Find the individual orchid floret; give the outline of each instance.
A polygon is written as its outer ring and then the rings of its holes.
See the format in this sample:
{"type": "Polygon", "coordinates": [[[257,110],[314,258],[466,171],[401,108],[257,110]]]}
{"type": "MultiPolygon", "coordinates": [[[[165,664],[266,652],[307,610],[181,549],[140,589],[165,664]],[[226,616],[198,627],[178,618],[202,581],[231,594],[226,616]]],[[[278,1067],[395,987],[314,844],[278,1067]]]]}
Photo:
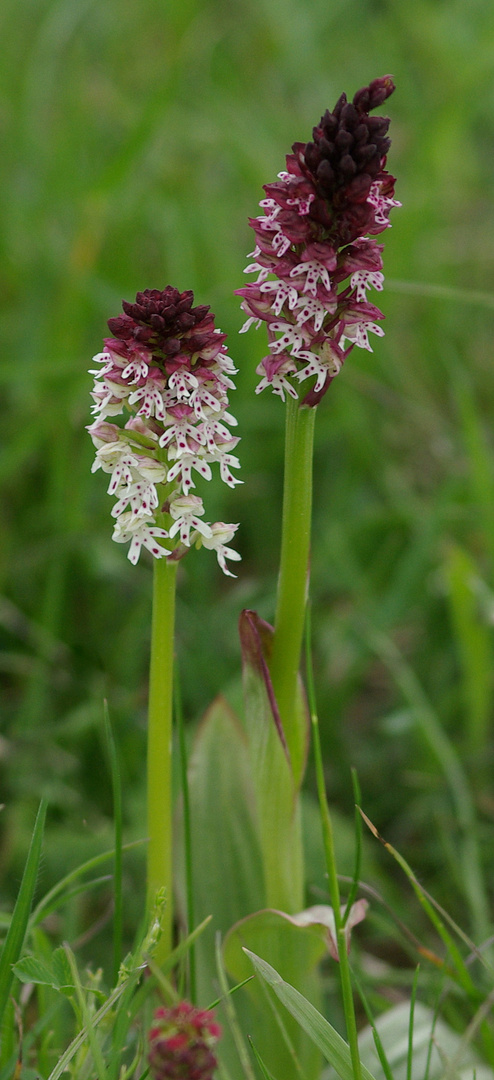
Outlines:
{"type": "Polygon", "coordinates": [[[211,1080],[217,1065],[214,1049],[221,1035],[221,1027],[216,1023],[212,1010],[201,1010],[184,1001],[171,1008],[162,1006],[156,1010],[152,1027],[149,1033],[149,1052],[148,1057],[151,1076],[156,1080],[211,1080]]]}
{"type": "MultiPolygon", "coordinates": [[[[389,119],[368,114],[383,103],[396,88],[390,75],[377,79],[356,93],[351,103],[343,93],[332,111],[327,110],[308,143],[295,143],[278,180],[265,186],[266,197],[259,202],[264,214],[249,221],[256,235],[256,246],[245,272],[257,274],[256,280],[236,292],[243,297],[242,308],[248,317],[241,332],[253,325],[267,324],[269,353],[259,364],[257,393],[269,386],[285,401],[285,394],[298,399],[297,383],[311,382],[302,403],[313,407],[318,404],[354,346],[372,351],[368,333],[382,336],[383,331],[377,322],[385,317],[367,298],[368,289],[383,290],[382,247],[374,238],[389,226],[389,211],[400,204],[394,199],[394,179],[385,169],[390,140],[387,135],[389,119]]],[[[116,404],[110,396],[107,409],[116,404]]]]}
{"type": "Polygon", "coordinates": [[[239,524],[226,524],[222,522],[217,522],[212,524],[211,529],[211,537],[202,537],[202,546],[216,551],[218,562],[221,568],[226,575],[233,577],[236,576],[227,568],[225,560],[239,561],[241,557],[238,552],[227,546],[234,536],[239,524]]]}
{"type": "Polygon", "coordinates": [[[167,549],[159,543],[160,539],[167,540],[169,535],[167,530],[151,525],[128,510],[117,518],[112,537],[114,541],[121,543],[130,542],[128,557],[134,566],[138,561],[142,546],[148,549],[155,558],[162,558],[168,554],[167,549]]]}
{"type": "Polygon", "coordinates": [[[169,501],[169,511],[174,523],[168,532],[171,539],[179,533],[182,545],[190,546],[190,529],[196,530],[206,539],[212,538],[211,526],[199,519],[204,513],[204,508],[199,497],[192,495],[181,495],[177,492],[169,501]]]}
{"type": "MultiPolygon", "coordinates": [[[[112,337],[105,339],[103,351],[94,357],[93,414],[95,419],[88,429],[96,450],[92,471],[101,470],[109,474],[108,493],[117,499],[111,512],[115,521],[113,540],[129,544],[128,558],[135,564],[144,545],[155,558],[180,559],[193,544],[215,547],[220,565],[226,570],[224,558],[241,558],[214,538],[216,526],[203,521],[205,511],[201,497],[191,494],[198,477],[209,481],[217,464],[221,478],[230,488],[241,482],[230,470],[240,468],[238,458],[231,453],[240,440],[229,430],[237,424],[229,410],[228,391],[235,387],[231,377],[237,372],[226,350],[226,336],[214,327],[214,317],[207,306],[193,306],[193,294],[168,287],[164,291],[150,290],[137,294],[135,304],[123,302],[124,314],[108,321],[112,337]]],[[[229,540],[237,527],[229,526],[230,532],[229,540]]]]}

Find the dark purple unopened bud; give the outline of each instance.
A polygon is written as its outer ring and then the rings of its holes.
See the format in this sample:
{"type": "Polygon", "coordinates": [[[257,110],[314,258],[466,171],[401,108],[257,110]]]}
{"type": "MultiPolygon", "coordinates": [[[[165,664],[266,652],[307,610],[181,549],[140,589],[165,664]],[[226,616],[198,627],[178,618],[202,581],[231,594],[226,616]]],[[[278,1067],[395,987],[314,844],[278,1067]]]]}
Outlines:
{"type": "Polygon", "coordinates": [[[389,120],[384,117],[369,117],[369,112],[383,103],[396,88],[390,75],[375,80],[355,94],[352,103],[348,102],[345,94],[341,95],[332,113],[327,109],[318,126],[313,129],[313,140],[306,144],[303,160],[308,174],[313,180],[317,193],[327,204],[326,215],[321,214],[321,209],[315,206],[311,216],[325,226],[331,220],[335,238],[343,244],[372,229],[374,215],[372,206],[368,206],[364,219],[360,211],[355,216],[354,205],[366,201],[372,184],[382,172],[390,144],[387,134],[389,120]]]}
{"type": "Polygon", "coordinates": [[[152,351],[156,364],[180,351],[191,356],[207,345],[218,346],[225,340],[225,335],[219,335],[215,332],[214,317],[207,305],[199,305],[193,308],[193,292],[189,290],[182,293],[168,285],[164,290],[146,290],[137,294],[134,304],[123,300],[124,315],[110,320],[108,324],[115,338],[143,343],[152,351]]]}
{"type": "Polygon", "coordinates": [[[217,1063],[213,1048],[221,1035],[221,1027],[215,1022],[213,1012],[209,1010],[199,1010],[187,1002],[182,1002],[172,1008],[161,1007],[156,1011],[153,1026],[149,1033],[149,1053],[148,1057],[151,1075],[157,1080],[211,1080],[217,1063]]]}
{"type": "Polygon", "coordinates": [[[388,75],[383,77],[375,79],[366,87],[356,92],[353,99],[353,104],[358,112],[368,112],[379,106],[392,94],[395,89],[395,84],[392,76],[388,75]]]}

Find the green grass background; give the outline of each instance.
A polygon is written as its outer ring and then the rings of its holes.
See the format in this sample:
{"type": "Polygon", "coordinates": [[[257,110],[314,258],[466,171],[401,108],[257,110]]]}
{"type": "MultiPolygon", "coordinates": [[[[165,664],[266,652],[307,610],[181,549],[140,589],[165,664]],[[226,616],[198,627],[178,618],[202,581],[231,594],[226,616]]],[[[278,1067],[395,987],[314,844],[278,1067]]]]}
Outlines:
{"type": "MultiPolygon", "coordinates": [[[[240,424],[243,487],[233,493],[214,482],[207,489],[208,517],[241,522],[238,538],[243,559],[236,582],[223,579],[210,552],[191,555],[182,563],[178,605],[178,651],[185,716],[193,723],[222,686],[235,687],[240,664],[236,620],[245,605],[273,616],[280,524],[284,414],[281,402],[267,393],[255,398],[255,368],[266,348],[262,330],[237,337],[243,319],[232,291],[240,286],[253,237],[246,223],[295,140],[306,141],[324,109],[377,76],[393,73],[398,89],[387,105],[393,139],[389,162],[402,204],[385,236],[385,336],[370,354],[356,349],[320,407],[317,419],[312,590],[315,670],[331,800],[345,815],[353,812],[349,769],[357,766],[366,812],[469,929],[486,930],[487,900],[493,884],[492,653],[494,526],[493,468],[494,174],[494,7],[486,0],[221,0],[4,0],[0,14],[1,252],[0,671],[3,685],[0,751],[2,822],[0,885],[5,904],[12,902],[40,795],[51,803],[43,877],[46,885],[84,856],[112,845],[110,774],[103,733],[103,697],[109,700],[121,754],[127,837],[144,835],[143,791],[151,574],[148,558],[132,569],[122,548],[111,543],[110,504],[103,475],[90,476],[93,452],[88,435],[91,356],[100,349],[107,322],[137,290],[173,285],[212,306],[239,369],[233,407],[240,424]],[[484,878],[466,882],[461,853],[476,821],[484,878]],[[462,784],[473,802],[465,816],[462,784]]],[[[142,855],[128,858],[128,921],[142,875],[142,855]]],[[[89,926],[104,901],[79,901],[72,928],[89,926]]],[[[405,888],[396,901],[407,918],[418,917],[405,888]]]]}

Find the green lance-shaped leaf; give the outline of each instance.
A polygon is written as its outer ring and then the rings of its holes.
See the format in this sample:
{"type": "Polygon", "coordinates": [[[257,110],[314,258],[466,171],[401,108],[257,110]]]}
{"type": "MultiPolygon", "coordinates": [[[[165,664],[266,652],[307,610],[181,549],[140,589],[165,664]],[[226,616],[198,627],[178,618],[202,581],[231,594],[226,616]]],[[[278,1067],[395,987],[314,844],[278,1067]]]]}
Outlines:
{"type": "Polygon", "coordinates": [[[47,804],[43,799],[40,805],[37,816],[20,888],[10,924],[0,958],[0,1024],[1,1024],[9,997],[14,977],[13,966],[19,959],[22,951],[34,894],[40,858],[47,804]]]}
{"type": "Polygon", "coordinates": [[[303,862],[298,795],[305,770],[309,737],[309,718],[302,688],[299,684],[295,711],[296,720],[287,739],[279,712],[269,671],[273,629],[253,611],[246,610],[241,613],[239,628],[242,649],[245,721],[259,821],[266,889],[265,905],[293,913],[303,907],[304,895],[303,862]]]}
{"type": "MultiPolygon", "coordinates": [[[[354,1074],[349,1047],[347,1043],[306,997],[281,977],[277,970],[253,952],[246,949],[246,954],[252,962],[257,973],[273,991],[299,1025],[303,1029],[333,1067],[341,1080],[354,1080],[354,1074]]],[[[374,1080],[372,1073],[362,1064],[362,1080],[374,1080]]]]}
{"type": "MultiPolygon", "coordinates": [[[[196,946],[198,989],[198,1001],[209,1002],[214,994],[217,975],[214,954],[214,938],[218,930],[223,936],[236,921],[263,906],[264,885],[253,788],[251,779],[246,735],[239,720],[224,698],[218,697],[209,708],[198,728],[189,761],[189,790],[192,843],[191,854],[195,918],[197,923],[212,915],[211,925],[196,946]]],[[[175,818],[177,885],[179,911],[184,915],[186,911],[182,837],[183,829],[180,805],[175,818]]]]}
{"type": "MultiPolygon", "coordinates": [[[[301,993],[316,1007],[320,1007],[322,998],[318,970],[319,963],[327,953],[337,960],[334,913],[330,906],[319,904],[292,915],[270,909],[258,912],[237,923],[226,937],[224,944],[224,959],[228,972],[237,982],[247,978],[251,967],[249,953],[262,954],[275,969],[281,971],[288,982],[296,985],[301,993]]],[[[263,1059],[276,1076],[292,1075],[294,1064],[285,1042],[274,1022],[271,1010],[266,1009],[266,990],[256,980],[247,984],[246,993],[250,1000],[252,1034],[263,1059]]],[[[296,1020],[284,1014],[282,1020],[305,1077],[320,1076],[320,1055],[314,1043],[296,1020]]],[[[350,948],[350,929],[365,917],[368,904],[365,900],[359,900],[352,907],[347,924],[347,948],[350,948]]]]}

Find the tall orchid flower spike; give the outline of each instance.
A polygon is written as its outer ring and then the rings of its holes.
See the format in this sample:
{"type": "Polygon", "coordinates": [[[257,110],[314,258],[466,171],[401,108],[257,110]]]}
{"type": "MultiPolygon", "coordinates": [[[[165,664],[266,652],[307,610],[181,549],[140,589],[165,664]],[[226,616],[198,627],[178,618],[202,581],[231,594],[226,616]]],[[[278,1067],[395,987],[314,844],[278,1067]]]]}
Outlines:
{"type": "Polygon", "coordinates": [[[304,891],[303,860],[298,795],[303,777],[310,725],[300,688],[299,672],[308,590],[311,533],[313,444],[316,408],[354,346],[370,350],[370,335],[382,335],[380,310],[368,299],[369,289],[382,290],[382,246],[376,239],[389,225],[389,211],[398,204],[394,197],[394,179],[386,170],[389,119],[369,114],[384,103],[395,89],[393,79],[385,75],[357,92],[350,103],[343,93],[332,111],[327,110],[313,131],[312,142],[295,143],[277,180],[266,185],[260,215],[250,220],[257,242],[246,272],[256,274],[256,280],[238,290],[247,319],[243,331],[253,324],[267,326],[268,353],[259,363],[257,393],[268,387],[286,402],[285,458],[281,547],[274,628],[267,628],[254,612],[243,612],[241,623],[245,678],[246,717],[252,714],[252,727],[255,731],[258,691],[263,691],[267,721],[258,750],[258,772],[269,762],[269,776],[257,791],[263,841],[263,859],[268,905],[292,914],[302,907],[304,891]]]}
{"type": "Polygon", "coordinates": [[[107,321],[113,336],[104,340],[104,351],[94,357],[93,413],[96,418],[88,429],[97,451],[92,471],[101,469],[110,475],[108,491],[116,500],[111,514],[115,520],[113,538],[118,543],[129,543],[128,558],[135,565],[144,546],[157,559],[178,560],[193,544],[214,549],[223,572],[231,575],[224,560],[241,558],[233,549],[225,547],[224,538],[232,539],[238,525],[202,521],[205,512],[201,497],[192,494],[195,475],[211,480],[211,464],[218,463],[221,478],[230,488],[241,482],[230,471],[240,466],[233,452],[239,440],[229,431],[237,422],[229,411],[228,390],[235,388],[231,376],[237,373],[225,347],[226,335],[216,329],[208,305],[193,306],[193,293],[168,286],[162,291],[148,290],[137,294],[135,303],[123,302],[124,314],[107,321]],[[114,416],[128,416],[123,426],[113,422],[114,416]]]}
{"type": "Polygon", "coordinates": [[[354,346],[372,351],[369,334],[382,336],[382,312],[366,298],[369,289],[383,290],[382,249],[374,238],[389,226],[389,211],[400,204],[394,197],[394,179],[385,169],[390,140],[387,136],[389,119],[368,114],[382,104],[396,88],[391,77],[378,78],[356,93],[351,103],[343,93],[332,111],[326,111],[308,143],[295,143],[278,180],[265,186],[266,197],[261,201],[262,215],[249,221],[256,235],[256,245],[245,273],[257,273],[256,281],[237,291],[243,297],[242,308],[248,317],[241,332],[246,331],[252,323],[267,325],[269,352],[256,369],[261,378],[256,392],[270,386],[275,394],[299,398],[297,383],[311,382],[302,404],[317,406],[354,346]]]}

